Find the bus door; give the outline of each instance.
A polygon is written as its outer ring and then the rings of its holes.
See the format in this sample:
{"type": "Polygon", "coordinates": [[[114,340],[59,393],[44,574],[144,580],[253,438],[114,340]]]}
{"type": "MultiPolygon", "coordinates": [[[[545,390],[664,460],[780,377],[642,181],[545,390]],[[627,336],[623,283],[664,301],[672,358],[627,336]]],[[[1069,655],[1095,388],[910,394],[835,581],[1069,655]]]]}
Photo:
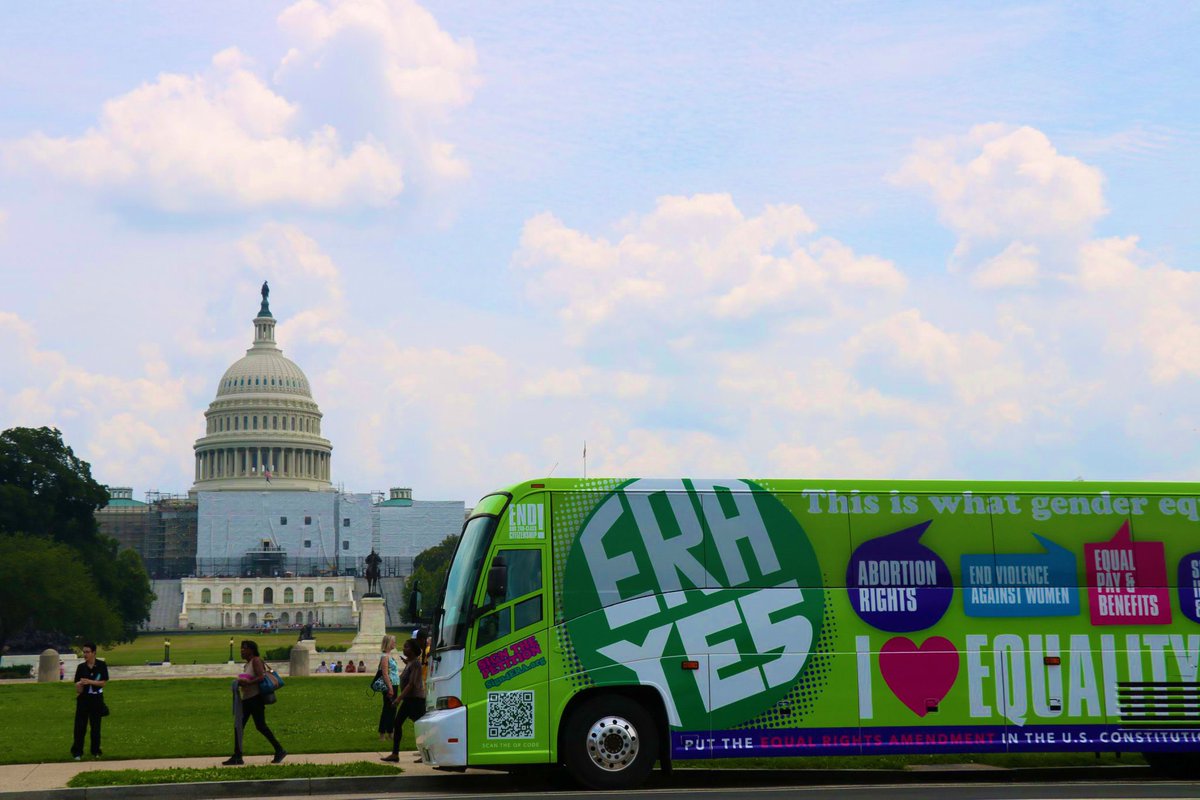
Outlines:
{"type": "Polygon", "coordinates": [[[548,679],[548,629],[549,609],[545,578],[548,574],[547,547],[514,542],[510,537],[499,537],[488,556],[476,600],[476,618],[467,637],[470,650],[464,681],[464,696],[468,697],[469,764],[547,763],[550,751],[548,679]]]}

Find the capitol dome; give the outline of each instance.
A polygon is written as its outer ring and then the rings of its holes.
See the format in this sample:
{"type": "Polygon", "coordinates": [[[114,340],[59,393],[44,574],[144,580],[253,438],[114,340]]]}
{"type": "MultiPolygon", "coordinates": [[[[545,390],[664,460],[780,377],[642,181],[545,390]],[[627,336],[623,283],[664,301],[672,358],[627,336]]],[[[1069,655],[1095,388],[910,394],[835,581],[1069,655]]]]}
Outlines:
{"type": "Polygon", "coordinates": [[[320,435],[322,414],[312,396],[309,380],[299,366],[282,354],[274,339],[275,322],[268,305],[269,288],[264,282],[262,305],[253,323],[255,333],[252,347],[224,373],[217,387],[217,393],[206,414],[206,435],[195,442],[195,491],[299,489],[320,491],[331,489],[330,472],[331,443],[320,435]]]}

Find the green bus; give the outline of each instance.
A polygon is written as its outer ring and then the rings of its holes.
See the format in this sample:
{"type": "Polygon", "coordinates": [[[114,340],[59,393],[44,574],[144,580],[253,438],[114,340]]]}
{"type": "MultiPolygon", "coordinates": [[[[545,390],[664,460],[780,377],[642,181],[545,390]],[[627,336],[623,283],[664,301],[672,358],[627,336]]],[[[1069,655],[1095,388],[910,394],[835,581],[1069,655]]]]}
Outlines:
{"type": "Polygon", "coordinates": [[[644,780],[656,762],[736,757],[912,753],[1067,751],[1142,752],[1152,764],[1184,770],[1200,744],[1200,495],[1195,484],[645,479],[548,479],[526,482],[483,498],[465,525],[432,621],[427,714],[416,725],[421,756],[435,768],[562,763],[582,784],[606,789],[633,786],[644,780]]]}

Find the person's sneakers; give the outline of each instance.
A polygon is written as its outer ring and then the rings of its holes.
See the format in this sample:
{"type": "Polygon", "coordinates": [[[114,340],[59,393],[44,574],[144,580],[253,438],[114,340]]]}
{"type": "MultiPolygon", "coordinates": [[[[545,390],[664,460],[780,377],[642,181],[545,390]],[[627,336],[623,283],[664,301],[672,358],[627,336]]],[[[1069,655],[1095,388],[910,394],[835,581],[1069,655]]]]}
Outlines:
{"type": "Polygon", "coordinates": [[[82,760],[82,756],[78,755],[73,756],[73,761],[80,761],[82,760]]]}
{"type": "Polygon", "coordinates": [[[286,750],[281,749],[275,753],[271,763],[275,764],[279,764],[285,759],[288,754],[286,750]]]}
{"type": "Polygon", "coordinates": [[[397,763],[399,762],[399,758],[398,754],[392,754],[383,758],[379,759],[384,762],[390,762],[397,763]]]}
{"type": "Polygon", "coordinates": [[[233,756],[228,759],[222,762],[222,766],[234,766],[243,765],[245,760],[240,756],[233,756]]]}

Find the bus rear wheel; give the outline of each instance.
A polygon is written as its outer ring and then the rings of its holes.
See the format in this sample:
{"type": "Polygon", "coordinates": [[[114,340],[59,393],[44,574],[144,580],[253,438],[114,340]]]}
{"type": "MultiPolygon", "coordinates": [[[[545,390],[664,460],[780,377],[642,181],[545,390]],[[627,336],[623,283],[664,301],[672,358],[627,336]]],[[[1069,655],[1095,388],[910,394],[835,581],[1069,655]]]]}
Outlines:
{"type": "Polygon", "coordinates": [[[567,719],[562,742],[563,761],[572,777],[582,785],[595,789],[619,789],[637,787],[648,777],[658,756],[659,745],[657,728],[649,713],[629,698],[619,695],[602,695],[587,700],[567,719]]]}

